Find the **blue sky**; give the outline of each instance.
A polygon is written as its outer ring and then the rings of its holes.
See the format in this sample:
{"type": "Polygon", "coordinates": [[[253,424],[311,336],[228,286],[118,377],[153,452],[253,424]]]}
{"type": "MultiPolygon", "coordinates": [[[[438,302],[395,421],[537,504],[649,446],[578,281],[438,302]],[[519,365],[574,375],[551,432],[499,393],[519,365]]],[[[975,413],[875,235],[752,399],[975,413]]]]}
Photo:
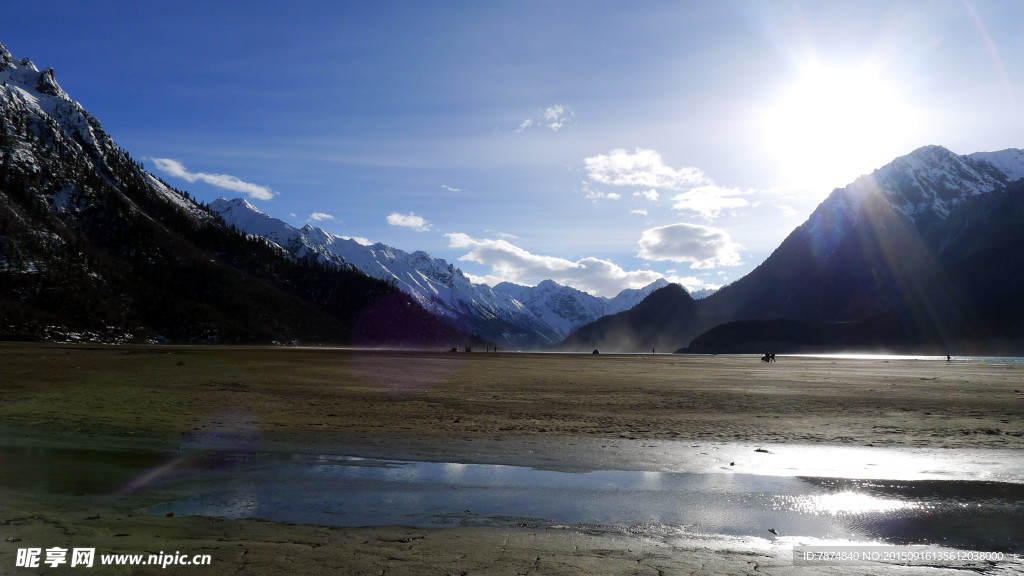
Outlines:
{"type": "Polygon", "coordinates": [[[265,212],[295,225],[314,224],[334,233],[445,257],[476,279],[532,284],[548,278],[605,296],[664,277],[693,289],[735,281],[760,263],[832,190],[925,144],[940,144],[960,154],[1024,147],[1024,2],[954,0],[794,2],[775,1],[657,2],[554,1],[546,2],[223,2],[20,2],[3,8],[0,39],[16,57],[30,57],[39,68],[53,67],[60,85],[96,116],[119,144],[164,180],[202,200],[245,196],[265,212]]]}

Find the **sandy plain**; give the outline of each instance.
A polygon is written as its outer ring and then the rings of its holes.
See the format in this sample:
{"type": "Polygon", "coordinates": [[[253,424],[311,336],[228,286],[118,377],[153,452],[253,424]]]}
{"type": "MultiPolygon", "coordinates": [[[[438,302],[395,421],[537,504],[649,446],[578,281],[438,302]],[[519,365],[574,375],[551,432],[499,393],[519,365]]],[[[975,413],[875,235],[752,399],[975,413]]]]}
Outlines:
{"type": "MultiPolygon", "coordinates": [[[[499,463],[572,470],[605,468],[707,471],[722,459],[708,456],[707,447],[791,446],[896,447],[948,455],[951,462],[964,450],[995,450],[1012,463],[1024,445],[1024,366],[963,361],[781,357],[774,364],[762,364],[756,356],[586,355],[362,351],[302,348],[69,346],[0,343],[0,424],[7,445],[99,449],[284,451],[459,462],[499,463]]],[[[194,517],[153,517],[134,512],[161,495],[156,491],[118,496],[40,494],[8,486],[0,488],[0,573],[31,573],[14,565],[19,547],[86,546],[109,552],[211,554],[212,567],[98,567],[93,573],[142,574],[688,574],[937,574],[963,571],[921,567],[793,566],[791,542],[767,538],[727,541],[696,537],[655,539],[571,530],[472,528],[419,529],[390,527],[348,529],[194,517]]],[[[1024,564],[960,566],[971,572],[1012,573],[1024,564]]],[[[754,459],[736,462],[743,472],[758,473],[754,459]]],[[[34,569],[41,573],[79,573],[66,567],[34,569]]]]}

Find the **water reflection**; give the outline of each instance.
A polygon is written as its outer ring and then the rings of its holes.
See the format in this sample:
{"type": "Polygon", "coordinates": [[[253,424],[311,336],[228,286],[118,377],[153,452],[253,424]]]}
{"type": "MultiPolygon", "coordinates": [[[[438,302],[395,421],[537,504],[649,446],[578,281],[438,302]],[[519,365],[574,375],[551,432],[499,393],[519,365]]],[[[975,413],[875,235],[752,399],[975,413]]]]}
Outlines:
{"type": "Polygon", "coordinates": [[[0,447],[0,487],[30,492],[62,494],[120,494],[128,487],[135,492],[179,495],[172,500],[143,510],[152,514],[201,515],[354,527],[367,525],[456,526],[580,526],[596,529],[656,531],[664,530],[772,538],[777,535],[904,544],[934,544],[972,549],[1024,553],[1024,484],[957,480],[864,479],[803,476],[603,470],[584,472],[561,472],[516,466],[381,460],[319,455],[181,454],[168,456],[145,451],[98,451],[0,447]]]}
{"type": "Polygon", "coordinates": [[[791,509],[812,514],[829,514],[839,517],[851,531],[898,544],[932,544],[1019,553],[1024,547],[1024,534],[1018,529],[1024,519],[1024,485],[998,482],[954,481],[929,480],[908,482],[846,479],[802,478],[804,482],[824,490],[824,494],[812,494],[777,500],[776,505],[781,509],[791,509]]]}
{"type": "Polygon", "coordinates": [[[888,481],[803,477],[615,471],[573,473],[494,465],[354,460],[327,464],[290,459],[229,470],[174,488],[193,497],[150,508],[147,512],[259,518],[290,522],[351,526],[399,524],[426,527],[461,525],[536,526],[569,525],[597,527],[674,526],[690,531],[745,536],[773,537],[770,529],[779,535],[899,543],[938,544],[1017,553],[1024,551],[1018,527],[1024,519],[1024,485],[962,481],[888,481]],[[253,496],[254,506],[234,506],[232,483],[243,478],[253,496]]]}
{"type": "Polygon", "coordinates": [[[788,507],[802,513],[815,514],[846,515],[857,515],[879,513],[885,513],[912,508],[920,508],[927,505],[917,502],[910,502],[887,498],[882,498],[865,493],[850,491],[844,491],[838,493],[779,498],[778,508],[788,507]]]}

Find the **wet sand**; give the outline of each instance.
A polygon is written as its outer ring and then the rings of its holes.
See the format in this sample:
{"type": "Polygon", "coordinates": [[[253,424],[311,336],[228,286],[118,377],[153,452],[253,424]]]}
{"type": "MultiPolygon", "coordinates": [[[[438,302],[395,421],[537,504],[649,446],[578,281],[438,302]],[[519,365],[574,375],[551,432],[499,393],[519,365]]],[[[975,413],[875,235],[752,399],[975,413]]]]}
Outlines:
{"type": "MultiPolygon", "coordinates": [[[[900,447],[947,458],[953,470],[965,452],[994,450],[1011,460],[1024,445],[1024,366],[921,360],[860,360],[784,357],[765,365],[755,356],[608,356],[489,353],[466,354],[212,347],[107,347],[0,344],[0,415],[5,443],[24,445],[175,450],[296,451],[446,461],[505,463],[554,468],[709,469],[723,461],[716,447],[770,447],[777,453],[789,446],[900,447]]],[[[735,541],[672,537],[660,539],[567,530],[460,528],[433,530],[390,528],[341,529],[238,520],[138,516],[133,511],[161,496],[155,489],[120,497],[40,495],[9,488],[0,493],[0,534],[18,540],[0,546],[0,573],[11,573],[17,547],[67,545],[134,553],[172,551],[212,554],[214,567],[146,568],[126,573],[237,573],[562,574],[688,573],[700,568],[713,573],[937,573],[926,569],[893,567],[794,567],[791,542],[771,538],[735,541]]],[[[753,457],[737,464],[756,474],[753,457]]]]}

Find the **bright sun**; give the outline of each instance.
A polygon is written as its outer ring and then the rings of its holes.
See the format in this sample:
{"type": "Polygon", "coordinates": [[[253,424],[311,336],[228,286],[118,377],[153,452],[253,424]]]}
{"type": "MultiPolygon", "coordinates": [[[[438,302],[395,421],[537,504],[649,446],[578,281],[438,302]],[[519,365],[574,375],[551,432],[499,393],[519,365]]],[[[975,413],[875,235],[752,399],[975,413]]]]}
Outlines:
{"type": "Polygon", "coordinates": [[[913,113],[901,100],[900,95],[869,68],[845,69],[815,66],[805,70],[798,80],[765,112],[763,121],[765,145],[777,162],[784,178],[789,185],[839,187],[905,153],[906,139],[913,122],[913,113]]]}

